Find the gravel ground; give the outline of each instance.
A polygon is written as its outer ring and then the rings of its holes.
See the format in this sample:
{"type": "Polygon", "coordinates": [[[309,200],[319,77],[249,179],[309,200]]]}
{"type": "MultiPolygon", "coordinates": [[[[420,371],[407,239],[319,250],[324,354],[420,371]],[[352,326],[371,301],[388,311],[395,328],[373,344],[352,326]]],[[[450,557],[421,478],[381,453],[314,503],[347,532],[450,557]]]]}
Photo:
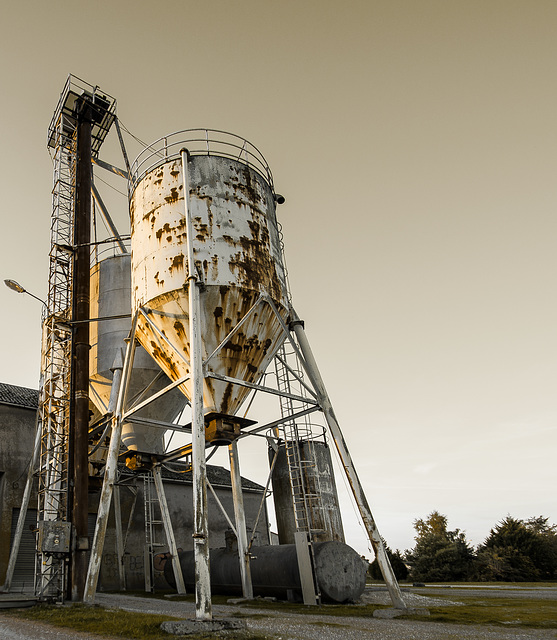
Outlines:
{"type": "Polygon", "coordinates": [[[114,638],[87,633],[81,633],[71,629],[64,629],[45,624],[40,624],[36,622],[18,618],[11,615],[0,612],[0,640],[122,640],[122,638],[114,638]]]}
{"type": "MultiPolygon", "coordinates": [[[[536,630],[502,629],[494,627],[467,625],[454,625],[404,620],[385,620],[373,618],[336,617],[302,614],[296,614],[253,607],[239,607],[231,605],[213,605],[213,613],[215,618],[230,616],[237,612],[257,616],[245,619],[249,629],[274,635],[281,640],[358,640],[370,638],[377,640],[517,640],[557,639],[556,630],[536,630]]],[[[137,611],[156,613],[186,618],[194,616],[194,605],[189,603],[148,599],[118,594],[97,594],[97,601],[101,606],[137,611]]],[[[405,599],[410,607],[436,605],[440,602],[447,604],[446,600],[438,601],[432,598],[409,593],[404,593],[405,599]]],[[[388,603],[388,595],[383,591],[366,591],[365,602],[388,603]]]]}
{"type": "MultiPolygon", "coordinates": [[[[213,612],[216,619],[229,617],[236,613],[246,616],[245,621],[250,630],[274,635],[279,640],[364,640],[368,638],[376,640],[520,640],[557,639],[557,630],[530,630],[470,625],[458,625],[400,620],[386,620],[373,618],[337,617],[293,613],[260,608],[256,606],[213,605],[213,612]]],[[[17,618],[0,612],[0,640],[100,640],[101,636],[62,629],[17,618]]],[[[164,614],[180,618],[193,618],[195,614],[194,604],[169,600],[150,599],[122,594],[106,594],[98,593],[95,601],[102,606],[146,613],[164,614]]],[[[429,595],[421,595],[403,589],[404,599],[410,607],[451,606],[451,601],[435,598],[436,594],[448,595],[446,587],[437,589],[427,587],[423,592],[429,595]]],[[[384,588],[367,588],[362,600],[365,604],[391,604],[384,588]]],[[[528,596],[539,599],[556,598],[556,589],[541,589],[528,590],[528,596]]],[[[450,591],[450,596],[472,595],[471,589],[456,588],[450,591]]],[[[507,595],[507,589],[489,590],[485,597],[507,595]]],[[[123,640],[105,636],[102,640],[123,640]]],[[[484,595],[485,590],[480,588],[476,590],[484,595]]]]}

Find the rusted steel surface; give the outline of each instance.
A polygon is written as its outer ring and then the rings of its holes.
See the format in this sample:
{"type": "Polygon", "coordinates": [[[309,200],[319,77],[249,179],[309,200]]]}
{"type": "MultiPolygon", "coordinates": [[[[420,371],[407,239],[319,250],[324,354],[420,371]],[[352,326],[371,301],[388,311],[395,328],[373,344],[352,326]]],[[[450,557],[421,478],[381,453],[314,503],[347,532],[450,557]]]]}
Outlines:
{"type": "MultiPolygon", "coordinates": [[[[241,162],[216,156],[192,156],[188,161],[189,183],[189,204],[195,235],[192,239],[197,270],[203,284],[201,292],[201,325],[203,356],[205,360],[259,301],[262,293],[270,295],[282,315],[286,317],[287,291],[272,190],[260,174],[241,162]]],[[[151,319],[174,348],[170,348],[141,316],[138,326],[138,339],[173,381],[189,373],[189,346],[186,231],[180,159],[164,163],[145,175],[135,188],[130,205],[132,236],[132,309],[147,308],[151,319]]],[[[252,382],[257,381],[273,357],[282,339],[280,324],[267,304],[258,304],[238,332],[231,337],[209,363],[208,369],[219,374],[252,382]]],[[[206,379],[204,387],[204,410],[234,415],[250,390],[223,380],[206,379]]],[[[191,386],[186,383],[181,388],[191,399],[191,386]]]]}

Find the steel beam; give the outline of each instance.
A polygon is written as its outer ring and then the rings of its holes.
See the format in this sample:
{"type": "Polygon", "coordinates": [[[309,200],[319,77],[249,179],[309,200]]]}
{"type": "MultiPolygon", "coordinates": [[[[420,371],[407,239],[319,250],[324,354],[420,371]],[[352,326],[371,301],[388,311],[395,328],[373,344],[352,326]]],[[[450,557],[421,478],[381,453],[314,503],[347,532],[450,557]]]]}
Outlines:
{"type": "Polygon", "coordinates": [[[182,595],[186,594],[186,591],[175,538],[172,526],[167,502],[162,479],[161,468],[158,464],[152,469],[155,487],[160,507],[163,524],[168,545],[170,546],[171,558],[176,584],[178,594],[182,595]]]}
{"type": "Polygon", "coordinates": [[[344,438],[316,362],[307,339],[302,321],[295,317],[291,325],[299,344],[303,357],[302,363],[310,380],[318,393],[322,409],[338,452],[361,516],[376,556],[394,607],[400,609],[406,609],[400,588],[393,571],[366,497],[344,438]]]}
{"type": "Polygon", "coordinates": [[[212,620],[212,607],[210,583],[208,525],[207,497],[206,488],[205,427],[203,409],[203,371],[200,305],[198,279],[194,258],[193,238],[194,234],[189,205],[188,150],[181,149],[183,187],[187,240],[189,313],[190,359],[192,382],[192,463],[194,506],[194,552],[196,572],[196,620],[212,620]]]}
{"type": "Polygon", "coordinates": [[[98,514],[87,575],[84,597],[84,602],[92,604],[94,600],[100,569],[113,489],[117,479],[118,463],[122,429],[122,415],[127,393],[127,389],[131,375],[136,344],[135,339],[135,331],[137,323],[137,314],[132,327],[131,337],[127,346],[125,359],[122,367],[121,363],[115,363],[109,408],[114,411],[112,422],[112,431],[99,503],[98,514]]]}
{"type": "Polygon", "coordinates": [[[248,547],[245,513],[244,506],[239,463],[237,441],[233,441],[228,447],[229,453],[232,492],[236,525],[236,532],[243,597],[249,599],[253,599],[253,589],[251,577],[250,558],[248,547]]]}

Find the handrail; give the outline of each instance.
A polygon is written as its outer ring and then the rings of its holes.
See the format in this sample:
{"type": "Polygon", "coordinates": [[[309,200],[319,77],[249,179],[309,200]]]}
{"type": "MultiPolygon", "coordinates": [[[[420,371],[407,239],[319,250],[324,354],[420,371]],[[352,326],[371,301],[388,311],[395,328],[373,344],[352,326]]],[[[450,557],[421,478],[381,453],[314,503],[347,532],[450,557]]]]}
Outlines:
{"type": "Polygon", "coordinates": [[[181,149],[186,147],[191,156],[215,156],[233,159],[248,166],[260,174],[269,184],[274,195],[274,187],[272,174],[269,166],[261,152],[252,144],[239,136],[220,130],[195,128],[179,131],[166,136],[162,137],[148,146],[139,154],[132,164],[130,178],[128,185],[130,199],[138,183],[145,175],[157,167],[170,161],[179,159],[181,149]]]}

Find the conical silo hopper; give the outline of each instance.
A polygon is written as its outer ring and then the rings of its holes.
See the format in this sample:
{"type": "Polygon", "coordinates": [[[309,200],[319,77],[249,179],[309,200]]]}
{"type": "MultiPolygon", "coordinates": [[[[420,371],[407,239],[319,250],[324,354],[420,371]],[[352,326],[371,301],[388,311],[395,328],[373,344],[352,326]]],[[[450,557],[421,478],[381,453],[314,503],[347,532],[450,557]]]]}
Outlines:
{"type": "MultiPolygon", "coordinates": [[[[192,240],[197,271],[203,283],[200,289],[202,349],[204,360],[222,344],[222,348],[207,363],[207,371],[249,382],[258,382],[283,340],[280,322],[269,304],[260,302],[262,293],[270,297],[283,320],[287,315],[287,289],[280,240],[275,213],[275,199],[271,180],[251,162],[231,157],[230,151],[213,151],[207,142],[207,149],[198,154],[183,137],[178,141],[175,133],[173,147],[160,154],[136,161],[130,205],[132,241],[132,307],[135,312],[142,307],[150,321],[139,314],[137,334],[139,341],[171,379],[176,380],[189,374],[190,343],[189,338],[187,242],[182,166],[179,149],[187,146],[191,154],[187,163],[189,190],[189,208],[195,236],[192,240]],[[230,332],[243,321],[241,329],[228,338],[230,332]]],[[[209,377],[204,380],[204,413],[235,415],[250,389],[238,384],[209,377]]],[[[181,385],[181,389],[191,400],[191,380],[181,385]]]]}
{"type": "MultiPolygon", "coordinates": [[[[131,327],[130,317],[118,317],[114,319],[91,323],[90,380],[90,393],[91,401],[101,416],[107,412],[111,391],[113,373],[112,368],[119,352],[125,349],[125,340],[129,335],[131,327]]],[[[91,317],[129,316],[131,309],[131,254],[118,254],[96,263],[91,270],[91,317]]],[[[150,385],[150,395],[170,384],[167,375],[161,375],[160,368],[144,349],[138,347],[135,354],[133,370],[128,389],[128,398],[132,399],[150,385]]],[[[144,453],[163,454],[165,429],[135,424],[133,418],[123,425],[122,442],[128,449],[144,453]]],[[[154,419],[165,422],[172,422],[184,408],[186,400],[178,390],[174,389],[165,395],[164,400],[157,400],[137,413],[138,418],[154,419]]]]}

